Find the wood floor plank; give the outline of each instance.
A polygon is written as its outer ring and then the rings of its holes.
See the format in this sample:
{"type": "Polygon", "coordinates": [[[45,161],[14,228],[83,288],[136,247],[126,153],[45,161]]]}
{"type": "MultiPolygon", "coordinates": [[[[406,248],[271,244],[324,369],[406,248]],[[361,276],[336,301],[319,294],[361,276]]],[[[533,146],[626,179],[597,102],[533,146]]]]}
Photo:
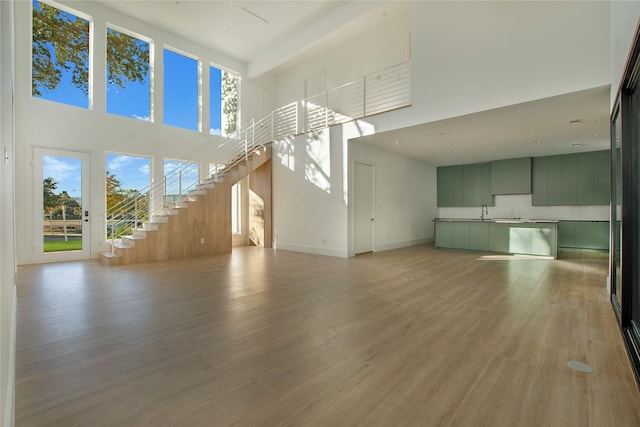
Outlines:
{"type": "Polygon", "coordinates": [[[93,261],[25,266],[19,268],[16,358],[16,426],[277,426],[357,426],[631,426],[640,425],[640,398],[606,292],[607,254],[595,251],[562,251],[556,260],[441,250],[425,245],[343,259],[251,247],[235,248],[232,254],[109,268],[93,261]],[[590,365],[593,373],[577,372],[566,365],[571,360],[590,365]]]}

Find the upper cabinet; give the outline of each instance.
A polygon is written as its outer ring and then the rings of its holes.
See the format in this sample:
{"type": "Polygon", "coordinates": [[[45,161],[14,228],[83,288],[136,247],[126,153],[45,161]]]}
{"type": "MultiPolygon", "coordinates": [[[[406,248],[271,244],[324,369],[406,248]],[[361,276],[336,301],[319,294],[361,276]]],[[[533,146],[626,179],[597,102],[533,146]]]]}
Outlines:
{"type": "Polygon", "coordinates": [[[539,206],[568,205],[604,205],[609,204],[610,196],[610,156],[609,151],[599,151],[583,153],[540,157],[534,158],[532,174],[533,178],[533,191],[532,204],[539,206]]]}
{"type": "Polygon", "coordinates": [[[531,157],[522,158],[499,160],[491,162],[491,191],[493,195],[531,194],[531,157]]]}
{"type": "Polygon", "coordinates": [[[437,191],[438,207],[478,207],[484,204],[491,206],[495,205],[493,195],[532,194],[532,204],[538,206],[587,205],[608,205],[610,198],[610,155],[608,150],[601,151],[540,157],[499,160],[491,162],[442,167],[437,168],[437,191]]]}
{"type": "Polygon", "coordinates": [[[478,163],[474,164],[440,167],[437,170],[437,198],[439,207],[478,207],[484,204],[489,206],[493,206],[493,198],[491,192],[491,167],[490,163],[478,163]]]}

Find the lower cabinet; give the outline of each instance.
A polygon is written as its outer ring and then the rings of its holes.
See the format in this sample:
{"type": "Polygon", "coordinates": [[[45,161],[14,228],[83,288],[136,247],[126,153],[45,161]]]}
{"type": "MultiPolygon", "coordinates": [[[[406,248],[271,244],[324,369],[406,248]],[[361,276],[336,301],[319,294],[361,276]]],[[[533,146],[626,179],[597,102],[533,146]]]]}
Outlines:
{"type": "Polygon", "coordinates": [[[510,224],[498,223],[491,223],[489,229],[489,249],[490,251],[506,253],[509,252],[509,228],[510,224]]]}
{"type": "Polygon", "coordinates": [[[558,228],[558,246],[565,248],[595,249],[602,250],[609,250],[609,221],[560,221],[558,228]]]}
{"type": "Polygon", "coordinates": [[[453,247],[463,249],[469,249],[469,232],[471,223],[467,222],[453,222],[452,237],[453,247]]]}
{"type": "Polygon", "coordinates": [[[454,221],[450,222],[443,221],[435,223],[435,244],[437,248],[446,248],[485,251],[518,254],[524,254],[557,257],[557,223],[507,223],[454,221]]]}
{"type": "Polygon", "coordinates": [[[469,225],[469,249],[474,250],[482,250],[484,251],[489,250],[489,223],[479,222],[470,222],[469,225]]]}

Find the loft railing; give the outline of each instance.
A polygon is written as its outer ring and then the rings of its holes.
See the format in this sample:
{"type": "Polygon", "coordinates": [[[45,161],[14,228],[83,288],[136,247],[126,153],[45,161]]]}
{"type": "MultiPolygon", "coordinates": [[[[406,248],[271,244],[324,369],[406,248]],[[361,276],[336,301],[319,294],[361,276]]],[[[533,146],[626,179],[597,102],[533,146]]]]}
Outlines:
{"type": "Polygon", "coordinates": [[[111,249],[114,250],[116,241],[125,236],[131,236],[135,229],[145,226],[153,217],[180,205],[191,192],[198,191],[201,185],[215,181],[232,167],[247,159],[249,154],[273,142],[410,105],[410,64],[406,62],[368,75],[309,98],[280,107],[267,116],[259,120],[253,120],[245,128],[236,130],[219,144],[212,144],[189,155],[191,160],[182,164],[164,176],[163,180],[138,191],[131,191],[105,212],[107,237],[111,242],[111,249]]]}

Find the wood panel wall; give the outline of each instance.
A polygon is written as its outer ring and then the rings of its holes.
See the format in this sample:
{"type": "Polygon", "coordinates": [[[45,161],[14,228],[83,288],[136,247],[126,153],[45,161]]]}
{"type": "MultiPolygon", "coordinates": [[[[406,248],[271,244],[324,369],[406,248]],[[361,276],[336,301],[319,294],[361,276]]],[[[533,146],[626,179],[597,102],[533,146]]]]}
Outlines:
{"type": "Polygon", "coordinates": [[[263,164],[251,173],[249,179],[250,200],[249,225],[249,238],[255,245],[271,248],[273,244],[272,231],[272,161],[270,159],[263,164]],[[257,196],[261,201],[262,209],[255,209],[251,204],[251,198],[257,196]]]}

